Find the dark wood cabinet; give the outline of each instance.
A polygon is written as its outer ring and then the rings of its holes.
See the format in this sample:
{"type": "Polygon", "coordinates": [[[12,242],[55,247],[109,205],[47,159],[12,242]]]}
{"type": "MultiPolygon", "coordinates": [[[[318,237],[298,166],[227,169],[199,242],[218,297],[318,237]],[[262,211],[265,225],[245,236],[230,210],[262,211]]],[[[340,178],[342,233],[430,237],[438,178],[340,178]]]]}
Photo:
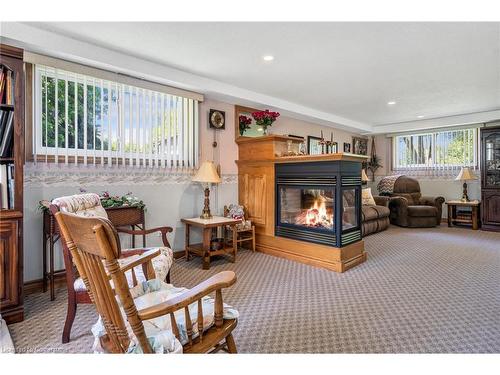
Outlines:
{"type": "Polygon", "coordinates": [[[0,298],[2,302],[2,309],[19,305],[19,299],[18,268],[14,265],[18,264],[18,254],[17,249],[19,244],[18,241],[18,236],[19,228],[17,220],[2,220],[0,223],[0,261],[1,265],[0,286],[0,298]]]}
{"type": "Polygon", "coordinates": [[[481,209],[482,215],[482,229],[487,230],[500,231],[500,126],[487,126],[481,129],[481,195],[482,205],[481,209]]]}
{"type": "MultiPolygon", "coordinates": [[[[8,324],[24,320],[23,293],[23,248],[22,244],[23,206],[23,185],[24,147],[24,131],[25,127],[24,118],[24,92],[25,76],[23,58],[23,50],[2,44],[0,44],[0,64],[5,73],[8,68],[10,82],[0,97],[0,111],[14,113],[9,118],[8,123],[12,122],[12,135],[9,140],[10,144],[8,151],[0,157],[0,165],[2,172],[9,171],[8,190],[12,192],[7,199],[3,199],[0,211],[0,313],[8,324]],[[7,87],[9,88],[9,99],[5,98],[7,87]]],[[[3,135],[5,135],[7,127],[5,125],[3,135]]],[[[6,183],[4,178],[2,183],[6,183]]]]}

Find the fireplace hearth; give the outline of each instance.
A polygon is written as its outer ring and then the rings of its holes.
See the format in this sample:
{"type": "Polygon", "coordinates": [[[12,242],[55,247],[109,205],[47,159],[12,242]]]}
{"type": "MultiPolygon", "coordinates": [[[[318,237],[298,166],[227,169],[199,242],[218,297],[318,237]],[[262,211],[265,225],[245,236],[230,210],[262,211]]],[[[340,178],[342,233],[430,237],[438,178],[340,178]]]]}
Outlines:
{"type": "Polygon", "coordinates": [[[330,246],[341,247],[361,240],[360,220],[361,198],[361,190],[360,163],[344,161],[326,161],[313,163],[298,163],[276,164],[276,222],[275,235],[330,246]]]}

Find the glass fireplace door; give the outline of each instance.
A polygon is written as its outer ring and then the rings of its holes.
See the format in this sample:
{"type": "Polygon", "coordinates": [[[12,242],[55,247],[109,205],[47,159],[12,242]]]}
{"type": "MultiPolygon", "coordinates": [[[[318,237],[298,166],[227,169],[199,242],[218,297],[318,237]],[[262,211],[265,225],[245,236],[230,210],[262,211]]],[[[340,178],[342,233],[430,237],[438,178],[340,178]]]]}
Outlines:
{"type": "Polygon", "coordinates": [[[334,232],[335,191],[333,187],[297,186],[280,185],[279,188],[279,199],[278,218],[280,225],[297,227],[308,230],[317,231],[334,232]]]}
{"type": "Polygon", "coordinates": [[[342,188],[342,202],[343,206],[342,223],[342,232],[348,231],[354,228],[359,228],[359,214],[358,209],[359,205],[357,202],[357,188],[342,188]]]}

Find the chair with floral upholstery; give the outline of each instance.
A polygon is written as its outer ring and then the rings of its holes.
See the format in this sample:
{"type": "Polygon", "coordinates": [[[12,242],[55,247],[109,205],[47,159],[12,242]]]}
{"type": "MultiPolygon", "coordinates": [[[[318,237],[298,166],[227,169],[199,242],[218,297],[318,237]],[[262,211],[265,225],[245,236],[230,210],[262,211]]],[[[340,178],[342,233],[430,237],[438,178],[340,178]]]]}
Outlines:
{"type": "MultiPolygon", "coordinates": [[[[251,243],[251,248],[254,253],[256,249],[255,234],[255,227],[248,218],[248,213],[242,205],[231,204],[228,206],[224,206],[224,217],[235,219],[241,219],[241,223],[236,225],[237,239],[236,241],[238,246],[242,243],[251,243]]],[[[232,242],[232,230],[231,226],[226,226],[224,233],[224,237],[226,241],[226,243],[230,245],[232,242]]]]}
{"type": "Polygon", "coordinates": [[[127,353],[204,353],[215,352],[222,349],[230,353],[237,353],[232,333],[237,324],[238,311],[223,303],[222,289],[232,286],[236,281],[236,274],[231,271],[221,272],[190,289],[177,288],[154,277],[153,260],[162,252],[158,249],[153,249],[143,253],[135,259],[122,261],[118,234],[110,221],[99,217],[86,217],[59,211],[55,216],[66,244],[99,315],[99,319],[92,329],[94,336],[94,352],[127,353]],[[130,288],[126,273],[143,266],[147,281],[130,288]]]}
{"type": "MultiPolygon", "coordinates": [[[[77,304],[92,304],[88,291],[82,279],[78,274],[74,266],[71,254],[68,249],[64,238],[62,238],[63,255],[66,273],[66,277],[68,296],[68,305],[66,318],[62,336],[62,342],[67,344],[70,340],[71,329],[76,315],[77,304]]],[[[141,235],[145,235],[157,232],[161,232],[162,236],[163,247],[145,248],[125,249],[121,251],[121,261],[137,258],[147,250],[156,249],[159,251],[159,255],[152,260],[153,267],[157,278],[170,282],[170,269],[173,263],[173,253],[167,238],[167,233],[172,232],[172,227],[159,227],[157,228],[142,230],[133,230],[122,228],[116,228],[118,232],[129,234],[141,235]]],[[[54,214],[60,211],[71,213],[84,217],[98,217],[108,219],[107,214],[100,201],[99,195],[92,193],[72,195],[54,199],[50,205],[50,210],[54,214]]],[[[146,280],[144,273],[139,266],[126,274],[130,288],[146,280]]]]}

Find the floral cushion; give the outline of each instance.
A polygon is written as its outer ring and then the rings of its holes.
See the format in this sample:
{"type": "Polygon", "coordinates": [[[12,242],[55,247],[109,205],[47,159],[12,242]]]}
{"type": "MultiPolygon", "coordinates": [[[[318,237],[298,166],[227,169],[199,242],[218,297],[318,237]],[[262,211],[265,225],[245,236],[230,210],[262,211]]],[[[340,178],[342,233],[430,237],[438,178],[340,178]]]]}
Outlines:
{"type": "MultiPolygon", "coordinates": [[[[184,308],[175,312],[175,316],[179,332],[180,340],[177,339],[172,332],[171,325],[171,320],[169,315],[163,316],[143,322],[146,334],[153,348],[156,353],[177,353],[182,352],[182,345],[188,343],[188,338],[184,312],[184,308]]],[[[179,288],[156,279],[139,284],[131,289],[131,294],[138,310],[153,306],[175,297],[189,290],[185,288],[179,288]]],[[[202,298],[203,322],[203,330],[209,329],[214,323],[214,307],[215,301],[212,297],[206,296],[202,298]]],[[[93,327],[92,330],[95,338],[94,347],[94,352],[102,352],[99,338],[106,333],[100,317],[98,321],[93,327]]],[[[192,323],[193,338],[198,337],[198,326],[197,322],[198,308],[197,301],[189,305],[189,310],[192,323]]],[[[142,353],[140,346],[128,323],[126,323],[131,342],[128,353],[142,353]]],[[[224,303],[223,312],[223,319],[237,319],[239,315],[237,310],[224,303]]],[[[122,314],[126,322],[126,317],[122,309],[122,314]]]]}
{"type": "Polygon", "coordinates": [[[61,211],[72,213],[80,216],[89,217],[93,217],[108,218],[107,214],[105,210],[102,206],[100,200],[99,195],[92,193],[88,193],[84,194],[81,194],[57,198],[52,201],[52,204],[57,205],[61,211]]]}
{"type": "MultiPolygon", "coordinates": [[[[167,247],[152,247],[144,249],[146,251],[160,249],[161,254],[152,259],[153,268],[157,279],[164,281],[173,263],[173,251],[167,247]]],[[[147,281],[141,265],[134,268],[137,282],[140,283],[147,281]]],[[[82,278],[77,278],[74,282],[74,289],[78,292],[87,290],[82,278]]],[[[128,270],[125,274],[130,288],[134,287],[132,272],[128,270]]],[[[118,259],[119,263],[128,262],[140,256],[138,255],[134,255],[129,257],[118,259]]]]}

